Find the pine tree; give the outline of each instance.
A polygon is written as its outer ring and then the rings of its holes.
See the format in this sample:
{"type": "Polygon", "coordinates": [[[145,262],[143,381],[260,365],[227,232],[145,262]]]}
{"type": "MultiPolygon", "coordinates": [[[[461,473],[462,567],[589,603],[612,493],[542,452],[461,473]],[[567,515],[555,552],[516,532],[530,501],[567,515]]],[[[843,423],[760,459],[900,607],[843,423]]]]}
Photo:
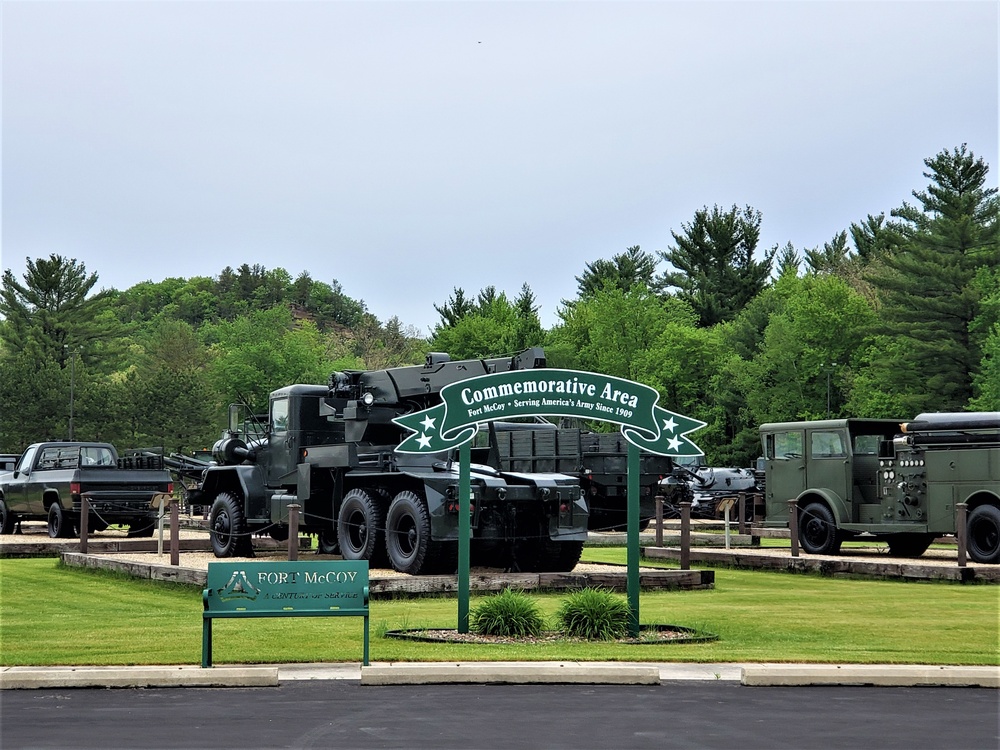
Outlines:
{"type": "Polygon", "coordinates": [[[682,224],[683,233],[672,232],[676,246],[658,254],[676,269],[662,275],[662,286],[677,288],[677,296],[690,304],[699,316],[699,326],[706,327],[730,320],[764,289],[768,281],[777,247],[763,253],[762,260],[754,260],[760,233],[761,213],[748,206],[741,210],[735,204],[730,211],[723,211],[717,206],[698,210],[692,223],[682,224]]]}
{"type": "Polygon", "coordinates": [[[84,263],[54,254],[47,259],[27,259],[24,283],[20,283],[9,269],[4,271],[0,293],[0,314],[4,319],[0,325],[0,337],[11,354],[27,353],[39,359],[55,361],[64,369],[72,356],[85,355],[109,337],[117,327],[112,315],[108,314],[112,291],[106,290],[90,295],[99,278],[96,273],[87,274],[84,263]]]}
{"type": "Polygon", "coordinates": [[[652,254],[644,252],[637,245],[628,248],[624,253],[614,255],[611,260],[601,259],[587,264],[583,275],[575,277],[578,284],[579,299],[588,299],[602,289],[616,288],[627,294],[635,287],[653,288],[656,268],[656,258],[652,254]]]}
{"type": "Polygon", "coordinates": [[[902,244],[869,273],[868,279],[877,289],[882,305],[882,333],[897,342],[895,360],[882,371],[896,373],[896,382],[883,384],[888,392],[898,391],[912,411],[964,409],[971,397],[973,379],[980,365],[985,334],[976,334],[970,325],[978,315],[981,293],[973,281],[979,267],[996,268],[1000,262],[1000,206],[996,188],[986,187],[988,165],[963,145],[950,152],[946,150],[924,161],[929,170],[923,174],[931,181],[926,190],[912,192],[920,207],[905,203],[891,214],[901,220],[902,244]]]}

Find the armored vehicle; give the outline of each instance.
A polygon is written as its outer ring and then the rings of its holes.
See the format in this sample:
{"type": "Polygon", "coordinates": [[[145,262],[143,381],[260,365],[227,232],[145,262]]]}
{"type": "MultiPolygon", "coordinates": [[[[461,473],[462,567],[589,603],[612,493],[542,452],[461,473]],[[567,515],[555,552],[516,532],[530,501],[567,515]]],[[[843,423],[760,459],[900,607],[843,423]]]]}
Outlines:
{"type": "MultiPolygon", "coordinates": [[[[301,506],[302,531],[318,535],[320,553],[332,553],[413,574],[454,571],[457,565],[459,468],[454,456],[446,454],[407,454],[395,452],[407,431],[391,420],[441,403],[440,391],[446,385],[480,375],[546,366],[543,351],[533,348],[513,357],[453,361],[445,354],[430,353],[424,365],[379,370],[334,372],[327,385],[291,385],[270,394],[268,415],[257,420],[236,404],[230,410],[230,432],[212,448],[216,464],[206,468],[200,489],[188,496],[192,504],[209,504],[212,545],[217,557],[252,554],[250,534],[263,532],[279,539],[288,537],[289,505],[301,506]]],[[[555,472],[519,472],[488,464],[488,452],[473,453],[471,514],[473,558],[524,571],[570,571],[578,562],[587,533],[588,508],[575,478],[555,472]]]]}
{"type": "Polygon", "coordinates": [[[892,556],[920,557],[937,536],[957,533],[957,504],[965,504],[967,511],[966,539],[969,558],[978,563],[1000,563],[1000,412],[982,413],[926,413],[909,422],[871,419],[844,419],[766,424],[761,426],[766,478],[764,526],[785,526],[788,522],[788,500],[798,500],[799,536],[803,551],[814,554],[837,554],[843,541],[863,535],[886,541],[892,556]]]}

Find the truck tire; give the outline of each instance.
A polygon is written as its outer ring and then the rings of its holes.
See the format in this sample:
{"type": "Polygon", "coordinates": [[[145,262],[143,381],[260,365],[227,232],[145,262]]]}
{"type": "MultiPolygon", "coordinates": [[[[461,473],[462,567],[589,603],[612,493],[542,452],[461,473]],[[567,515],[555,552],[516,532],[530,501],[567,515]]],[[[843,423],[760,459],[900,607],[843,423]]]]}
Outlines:
{"type": "Polygon", "coordinates": [[[58,502],[54,502],[49,506],[47,525],[49,538],[71,538],[75,535],[73,525],[67,517],[67,515],[58,502]]]}
{"type": "Polygon", "coordinates": [[[584,545],[584,541],[555,541],[550,539],[542,541],[542,553],[538,566],[538,572],[568,572],[573,570],[579,562],[584,545]]]}
{"type": "Polygon", "coordinates": [[[840,549],[842,538],[838,532],[832,512],[824,504],[817,502],[808,504],[800,510],[798,519],[799,527],[799,540],[804,551],[811,554],[837,555],[840,549]]]}
{"type": "Polygon", "coordinates": [[[127,538],[152,538],[157,527],[157,522],[152,519],[148,519],[137,520],[129,524],[129,528],[127,534],[127,538]]]}
{"type": "Polygon", "coordinates": [[[886,537],[890,555],[895,557],[914,558],[919,557],[925,552],[936,537],[936,534],[908,533],[899,533],[886,537]]]}
{"type": "Polygon", "coordinates": [[[975,562],[983,564],[995,564],[1000,563],[1000,509],[992,505],[981,505],[970,512],[967,522],[967,549],[969,557],[975,562]]]}
{"type": "Polygon", "coordinates": [[[317,535],[317,554],[326,555],[338,555],[340,551],[339,543],[336,529],[332,522],[326,522],[317,535]]]}
{"type": "Polygon", "coordinates": [[[222,492],[216,496],[211,507],[209,522],[211,544],[215,557],[222,558],[237,556],[253,557],[253,551],[241,503],[238,499],[228,492],[222,492]]]}
{"type": "Polygon", "coordinates": [[[360,489],[352,489],[344,497],[338,514],[337,535],[341,554],[344,560],[368,560],[371,567],[381,567],[385,565],[384,519],[381,507],[367,491],[360,489]]]}
{"type": "Polygon", "coordinates": [[[412,491],[402,491],[395,496],[389,508],[386,523],[386,547],[390,563],[396,571],[413,575],[442,572],[453,573],[457,567],[457,543],[435,542],[431,539],[430,515],[424,499],[412,491]]]}
{"type": "Polygon", "coordinates": [[[15,514],[11,513],[4,499],[0,497],[0,534],[8,535],[12,533],[15,527],[16,522],[16,518],[15,514]]]}

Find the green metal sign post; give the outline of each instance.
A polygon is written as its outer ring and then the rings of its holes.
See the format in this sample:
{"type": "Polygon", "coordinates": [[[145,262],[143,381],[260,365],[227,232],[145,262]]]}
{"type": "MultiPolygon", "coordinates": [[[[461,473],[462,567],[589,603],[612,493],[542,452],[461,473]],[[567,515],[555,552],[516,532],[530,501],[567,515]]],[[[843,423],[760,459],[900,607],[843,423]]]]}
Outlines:
{"type": "Polygon", "coordinates": [[[607,375],[563,369],[516,370],[480,376],[446,385],[441,391],[442,404],[392,420],[412,432],[396,449],[401,453],[429,453],[460,449],[459,495],[458,630],[465,633],[469,628],[471,478],[469,445],[481,424],[495,420],[526,416],[567,416],[619,424],[623,435],[629,443],[627,492],[628,580],[628,598],[631,614],[630,625],[633,637],[639,634],[639,494],[640,450],[673,457],[696,456],[702,453],[686,435],[706,425],[702,422],[658,407],[659,394],[656,390],[643,384],[607,375]]]}

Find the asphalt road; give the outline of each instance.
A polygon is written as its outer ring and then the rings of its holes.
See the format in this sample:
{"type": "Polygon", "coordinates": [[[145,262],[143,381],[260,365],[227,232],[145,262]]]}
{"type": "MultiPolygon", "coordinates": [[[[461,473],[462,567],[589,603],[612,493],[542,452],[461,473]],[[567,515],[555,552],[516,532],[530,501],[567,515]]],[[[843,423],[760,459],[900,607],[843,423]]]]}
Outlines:
{"type": "Polygon", "coordinates": [[[1000,747],[1000,690],[980,688],[929,687],[911,688],[861,687],[747,687],[731,682],[672,682],[653,686],[490,685],[362,686],[355,680],[286,681],[276,688],[236,689],[81,689],[4,691],[0,698],[0,746],[5,750],[44,748],[107,750],[325,748],[412,748],[473,750],[531,748],[581,750],[614,748],[784,750],[877,748],[881,750],[981,750],[1000,747]]]}

